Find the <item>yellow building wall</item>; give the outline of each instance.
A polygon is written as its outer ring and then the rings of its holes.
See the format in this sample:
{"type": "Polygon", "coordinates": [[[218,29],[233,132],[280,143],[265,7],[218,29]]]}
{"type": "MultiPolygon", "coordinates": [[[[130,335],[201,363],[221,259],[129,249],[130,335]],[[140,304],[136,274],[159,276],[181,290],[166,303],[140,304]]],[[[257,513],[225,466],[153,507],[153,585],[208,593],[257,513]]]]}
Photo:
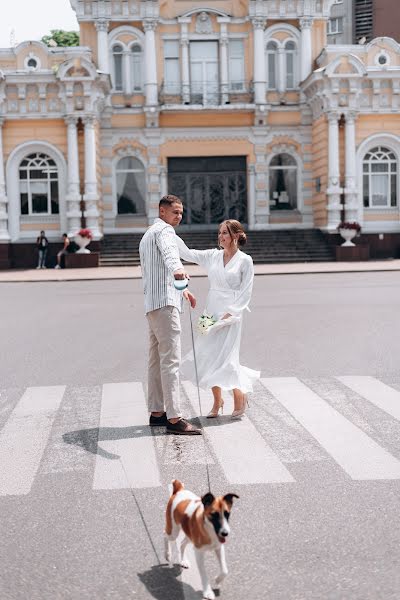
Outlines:
{"type": "Polygon", "coordinates": [[[174,114],[166,112],[160,114],[160,127],[249,127],[253,125],[253,113],[249,112],[233,113],[184,113],[174,114]]]}
{"type": "Polygon", "coordinates": [[[320,192],[315,191],[312,198],[315,227],[320,227],[326,225],[327,221],[326,192],[328,181],[327,177],[328,171],[328,125],[325,117],[322,116],[313,123],[312,132],[312,149],[313,169],[312,174],[314,182],[318,177],[320,180],[320,192]]]}
{"type": "MultiPolygon", "coordinates": [[[[166,0],[166,2],[162,3],[160,9],[160,16],[164,18],[173,18],[184,14],[194,8],[201,10],[202,8],[206,11],[210,9],[210,3],[206,0],[198,1],[194,2],[190,0],[181,0],[177,3],[176,0],[166,0]]],[[[215,9],[220,10],[236,17],[245,17],[248,13],[248,3],[241,0],[212,0],[212,8],[215,9]]]]}
{"type": "Polygon", "coordinates": [[[80,46],[87,46],[92,49],[92,53],[93,61],[97,64],[98,59],[97,50],[97,32],[94,23],[85,22],[80,24],[80,46]]]}
{"type": "Polygon", "coordinates": [[[111,118],[111,126],[117,128],[140,128],[145,127],[145,114],[114,114],[111,118]]]}
{"type": "Polygon", "coordinates": [[[254,146],[246,140],[237,139],[233,140],[191,139],[193,140],[180,140],[168,141],[160,146],[160,157],[161,161],[165,166],[167,163],[167,158],[172,157],[214,156],[247,156],[250,162],[255,162],[254,146]]]}
{"type": "Polygon", "coordinates": [[[7,159],[10,153],[19,145],[26,142],[30,142],[45,141],[57,147],[63,154],[66,159],[67,152],[67,134],[65,122],[61,119],[57,120],[13,120],[5,119],[3,127],[3,148],[5,160],[7,159]]]}
{"type": "Polygon", "coordinates": [[[286,126],[290,125],[295,126],[301,124],[301,115],[299,111],[287,112],[289,111],[271,111],[268,115],[268,124],[272,126],[286,126]]]}
{"type": "Polygon", "coordinates": [[[378,134],[392,133],[396,135],[400,135],[400,115],[396,114],[374,114],[372,115],[365,115],[359,116],[356,122],[356,144],[358,145],[371,135],[378,134]]]}

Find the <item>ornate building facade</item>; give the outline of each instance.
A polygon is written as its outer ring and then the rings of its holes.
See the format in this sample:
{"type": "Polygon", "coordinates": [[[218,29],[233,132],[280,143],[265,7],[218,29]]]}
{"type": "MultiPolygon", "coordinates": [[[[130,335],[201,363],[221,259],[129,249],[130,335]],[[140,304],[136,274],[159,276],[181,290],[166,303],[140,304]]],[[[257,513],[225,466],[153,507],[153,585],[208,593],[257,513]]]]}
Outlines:
{"type": "Polygon", "coordinates": [[[0,50],[0,266],[24,266],[24,257],[41,229],[45,229],[49,239],[58,240],[64,231],[74,235],[84,218],[96,241],[109,234],[143,232],[157,214],[159,197],[167,192],[179,194],[185,201],[185,228],[212,228],[225,217],[239,218],[251,229],[319,228],[327,234],[334,233],[341,218],[358,220],[372,241],[383,233],[396,245],[400,232],[400,46],[390,38],[378,38],[365,45],[327,45],[327,23],[334,0],[141,0],[70,0],[80,26],[81,46],[74,48],[49,48],[39,42],[25,42],[14,48],[0,50]]]}

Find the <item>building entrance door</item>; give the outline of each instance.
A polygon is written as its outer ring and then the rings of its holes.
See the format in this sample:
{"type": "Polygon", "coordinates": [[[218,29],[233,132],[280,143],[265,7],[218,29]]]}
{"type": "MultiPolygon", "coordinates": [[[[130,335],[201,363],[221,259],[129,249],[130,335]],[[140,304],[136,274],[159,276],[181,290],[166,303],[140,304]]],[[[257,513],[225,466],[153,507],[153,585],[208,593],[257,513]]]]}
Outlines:
{"type": "Polygon", "coordinates": [[[179,196],[184,202],[184,213],[182,224],[202,226],[217,224],[226,219],[237,219],[245,224],[247,220],[246,157],[229,157],[168,158],[168,187],[169,193],[179,196]]]}

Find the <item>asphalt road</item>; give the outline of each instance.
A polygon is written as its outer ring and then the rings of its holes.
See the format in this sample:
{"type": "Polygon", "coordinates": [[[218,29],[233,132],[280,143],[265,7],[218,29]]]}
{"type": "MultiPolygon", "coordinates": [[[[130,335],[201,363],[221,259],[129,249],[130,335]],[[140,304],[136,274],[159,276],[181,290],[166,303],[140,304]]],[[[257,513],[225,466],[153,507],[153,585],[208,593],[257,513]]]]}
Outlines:
{"type": "MultiPolygon", "coordinates": [[[[252,395],[246,419],[233,424],[226,414],[217,423],[201,420],[205,433],[202,438],[180,439],[147,429],[144,395],[146,352],[146,331],[140,281],[114,281],[0,284],[0,600],[125,599],[193,600],[201,598],[196,566],[182,573],[179,567],[167,569],[163,555],[163,513],[168,495],[167,484],[176,476],[195,492],[205,493],[207,462],[213,493],[239,493],[232,515],[232,534],[226,546],[229,574],[220,597],[229,600],[388,600],[400,598],[400,530],[399,519],[400,463],[399,282],[397,273],[342,274],[256,277],[251,313],[246,316],[242,347],[242,363],[261,370],[263,380],[252,395]]],[[[181,396],[186,415],[198,416],[193,390],[184,383],[181,396]]],[[[191,280],[201,309],[207,289],[206,279],[191,280]]],[[[184,314],[184,350],[190,346],[188,313],[184,314]]],[[[216,562],[210,556],[207,562],[210,575],[217,574],[216,562]]],[[[204,413],[208,410],[208,396],[202,397],[204,413]]]]}

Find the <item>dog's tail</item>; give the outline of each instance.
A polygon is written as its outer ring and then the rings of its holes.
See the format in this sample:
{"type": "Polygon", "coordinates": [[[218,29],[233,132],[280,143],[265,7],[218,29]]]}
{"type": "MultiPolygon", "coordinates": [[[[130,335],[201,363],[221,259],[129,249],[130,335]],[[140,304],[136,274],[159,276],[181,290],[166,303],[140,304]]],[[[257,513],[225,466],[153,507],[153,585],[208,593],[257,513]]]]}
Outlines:
{"type": "Polygon", "coordinates": [[[168,536],[171,535],[172,529],[172,516],[171,512],[173,501],[173,496],[178,492],[183,489],[184,489],[184,485],[178,479],[174,479],[168,487],[169,489],[170,497],[167,505],[166,514],[166,523],[165,532],[168,536]]]}
{"type": "Polygon", "coordinates": [[[184,486],[182,482],[176,479],[174,479],[169,486],[170,495],[174,495],[181,490],[184,489],[184,486]]]}

